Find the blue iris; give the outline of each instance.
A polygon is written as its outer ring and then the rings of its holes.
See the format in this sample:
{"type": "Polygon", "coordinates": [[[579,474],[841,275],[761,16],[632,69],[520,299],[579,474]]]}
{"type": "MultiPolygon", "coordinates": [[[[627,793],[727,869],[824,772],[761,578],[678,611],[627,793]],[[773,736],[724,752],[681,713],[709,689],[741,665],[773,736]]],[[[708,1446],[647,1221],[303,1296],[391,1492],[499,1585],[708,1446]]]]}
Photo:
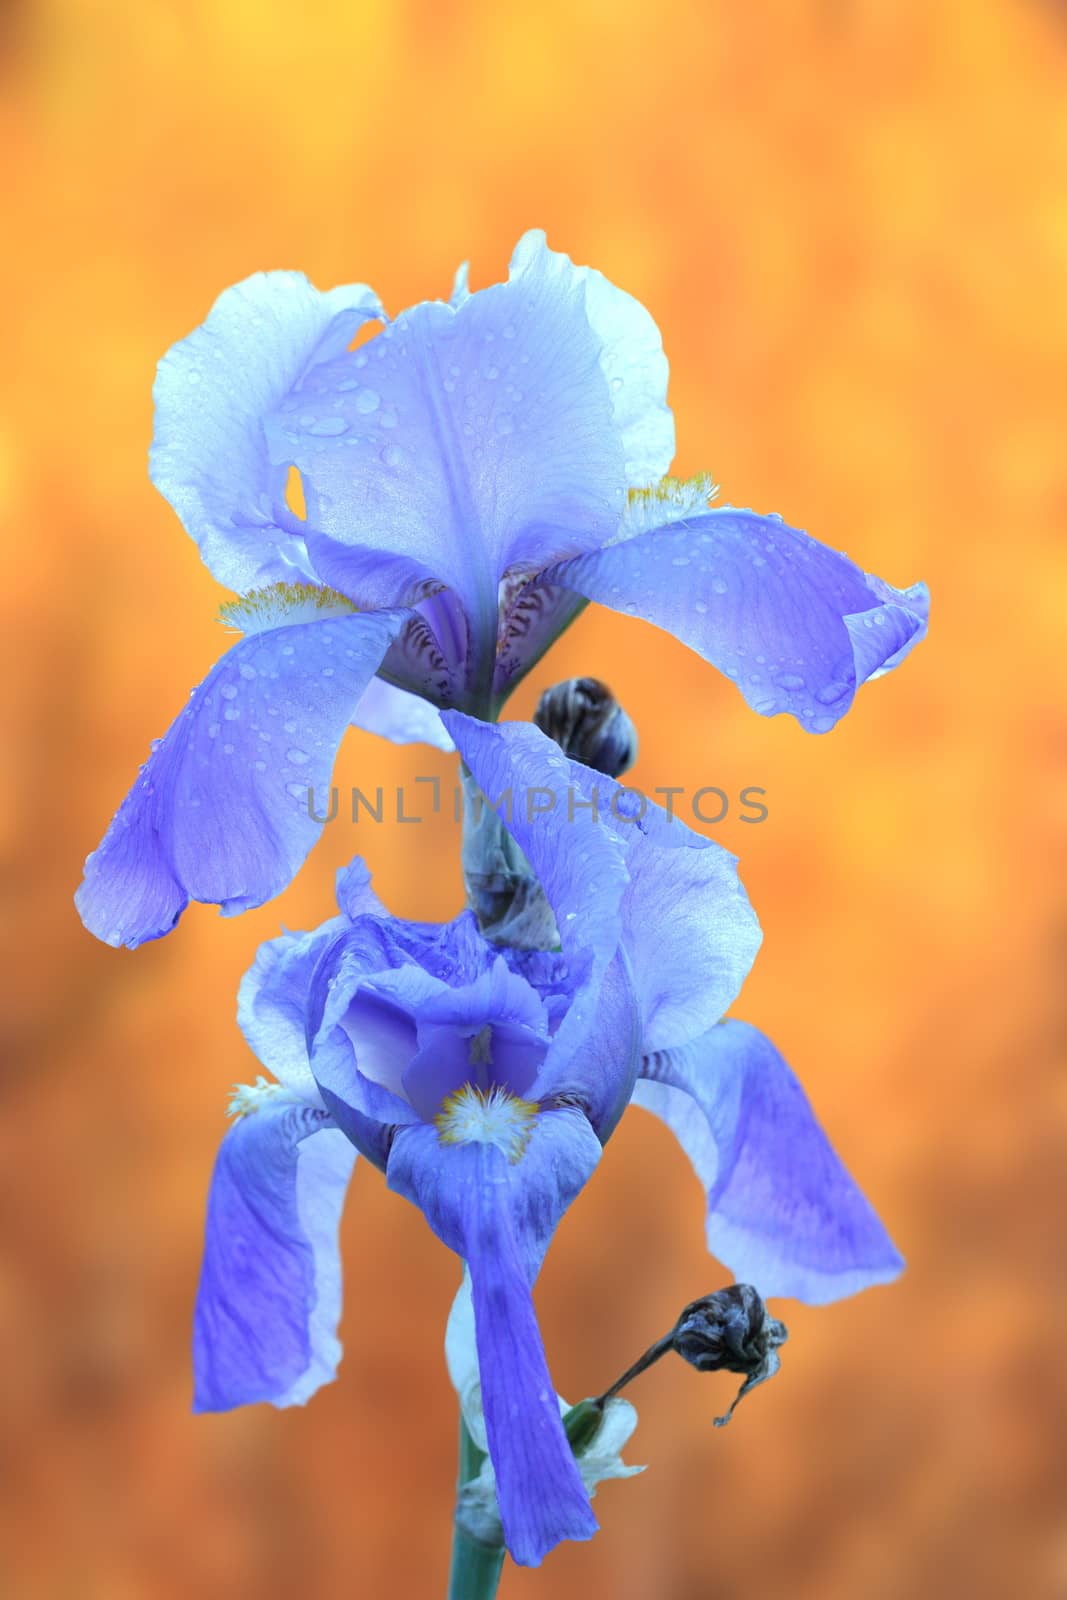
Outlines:
{"type": "Polygon", "coordinates": [[[306,807],[307,788],[327,785],[338,743],[352,721],[392,737],[448,743],[437,707],[493,720],[513,687],[589,599],[661,625],[730,677],[760,714],[792,713],[810,731],[825,732],[847,711],[860,684],[894,667],[926,631],[926,589],[895,590],[773,516],[709,507],[710,480],[665,480],[675,446],[664,353],[650,314],[596,271],[575,266],[532,231],[518,243],[507,282],[470,295],[461,274],[450,302],[421,302],[391,321],[364,285],[319,292],[297,273],[258,274],[222,294],[203,326],[173,348],[159,365],[151,472],[219,580],[245,597],[225,609],[245,636],[217,663],[150,756],[97,851],[89,858],[77,905],[88,928],[111,944],[134,946],[170,932],[191,898],[234,914],[267,901],[289,883],[321,829],[306,807]],[[304,515],[289,503],[294,469],[303,485],[304,515]],[[377,337],[352,345],[372,321],[385,323],[377,337]]]}
{"type": "Polygon", "coordinates": [[[759,945],[759,928],[728,853],[564,754],[535,728],[515,723],[497,726],[449,711],[444,720],[472,775],[487,796],[543,788],[597,804],[597,817],[580,805],[504,820],[545,894],[558,932],[558,950],[518,950],[487,942],[469,910],[445,926],[393,920],[378,902],[358,861],[338,877],[339,915],[311,934],[288,934],[263,946],[241,989],[239,1019],[252,1047],[277,1081],[239,1092],[214,1174],[196,1319],[196,1405],[218,1411],[249,1402],[301,1403],[336,1372],[340,1285],[336,1227],[357,1150],[383,1171],[390,1187],[420,1207],[434,1232],[469,1265],[486,1427],[508,1549],[519,1563],[536,1565],[559,1540],[588,1538],[597,1526],[562,1425],[531,1298],[531,1284],[562,1213],[591,1177],[609,1134],[631,1099],[660,1116],[675,1131],[707,1191],[707,1243],[735,1273],[770,1294],[824,1302],[896,1276],[902,1263],[888,1235],[830,1147],[790,1069],[767,1038],[743,1022],[719,1020],[741,987],[759,945]]]}

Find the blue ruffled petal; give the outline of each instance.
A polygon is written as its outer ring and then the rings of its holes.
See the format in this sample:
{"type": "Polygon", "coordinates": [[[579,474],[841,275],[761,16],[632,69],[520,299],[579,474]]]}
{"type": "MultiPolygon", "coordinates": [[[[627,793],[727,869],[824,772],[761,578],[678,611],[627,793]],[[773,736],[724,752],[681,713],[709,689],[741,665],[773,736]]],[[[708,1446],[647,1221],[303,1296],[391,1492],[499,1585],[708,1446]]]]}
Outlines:
{"type": "Polygon", "coordinates": [[[627,539],[545,570],[540,582],[574,588],[582,596],[663,627],[735,681],[750,706],[762,715],[792,714],[808,732],[827,733],[847,711],[860,685],[897,665],[926,634],[929,596],[923,584],[900,591],[864,574],[852,561],[773,517],[725,507],[627,539]]]}
{"type": "Polygon", "coordinates": [[[707,1192],[707,1246],[740,1280],[753,1283],[763,1296],[789,1296],[817,1305],[896,1278],[904,1263],[877,1216],[844,1167],[823,1132],[796,1077],[771,1042],[754,1027],[730,1020],[687,1047],[648,1058],[633,1101],[658,1115],[675,1133],[707,1192]]]}
{"type": "Polygon", "coordinates": [[[228,1132],[219,1151],[209,1197],[205,1249],[194,1323],[195,1411],[222,1411],[261,1400],[282,1406],[304,1403],[321,1385],[333,1379],[342,1350],[335,1334],[341,1305],[341,1275],[336,1238],[344,1196],[357,1152],[323,1112],[289,1104],[267,1105],[240,1119],[228,1132]]]}
{"type": "Polygon", "coordinates": [[[615,413],[627,389],[612,390],[612,381],[626,372],[633,396],[651,389],[657,360],[647,325],[634,335],[620,294],[591,274],[588,282],[563,259],[529,242],[517,252],[512,278],[451,305],[426,301],[403,313],[367,344],[314,367],[300,385],[299,406],[267,419],[273,461],[295,464],[302,476],[319,571],[358,601],[375,574],[374,553],[410,564],[411,574],[441,580],[464,598],[491,667],[496,632],[498,579],[510,564],[536,567],[553,558],[594,548],[615,531],[628,485],[627,452],[639,451],[639,410],[615,413]],[[624,350],[610,378],[601,365],[611,339],[624,350]],[[352,571],[344,571],[344,546],[352,547],[352,571]]]}
{"type": "Polygon", "coordinates": [[[356,704],[403,619],[389,612],[344,617],[274,629],[244,638],[219,661],[154,750],[98,848],[88,859],[76,903],[87,928],[107,943],[132,947],[171,931],[189,900],[219,903],[225,914],[236,914],[271,899],[289,883],[322,829],[307,807],[309,790],[320,800],[328,784],[336,750],[356,704]]]}
{"type": "Polygon", "coordinates": [[[564,1432],[529,1289],[559,1218],[592,1173],[600,1153],[599,1141],[581,1114],[569,1109],[542,1113],[536,1120],[523,1155],[514,1162],[492,1144],[443,1145],[434,1127],[399,1129],[387,1165],[388,1185],[420,1207],[435,1233],[470,1266],[483,1406],[507,1546],[516,1563],[535,1567],[560,1540],[590,1538],[598,1526],[564,1432]]]}
{"type": "Polygon", "coordinates": [[[362,322],[384,315],[378,299],[366,285],[347,286],[322,293],[296,272],[258,273],[222,293],[203,325],[173,347],[160,363],[154,390],[156,416],[150,475],[199,546],[204,562],[221,582],[240,592],[309,572],[298,521],[285,504],[286,470],[269,457],[263,426],[265,417],[287,402],[314,364],[338,356],[362,322]]]}
{"type": "Polygon", "coordinates": [[[644,306],[594,268],[574,266],[566,254],[549,249],[542,229],[528,231],[517,244],[510,266],[511,277],[521,282],[524,274],[555,275],[561,286],[579,283],[584,290],[586,315],[601,345],[599,361],[611,395],[613,422],[622,439],[628,487],[654,484],[668,471],[675,451],[674,417],[667,403],[668,364],[657,324],[644,306]]]}

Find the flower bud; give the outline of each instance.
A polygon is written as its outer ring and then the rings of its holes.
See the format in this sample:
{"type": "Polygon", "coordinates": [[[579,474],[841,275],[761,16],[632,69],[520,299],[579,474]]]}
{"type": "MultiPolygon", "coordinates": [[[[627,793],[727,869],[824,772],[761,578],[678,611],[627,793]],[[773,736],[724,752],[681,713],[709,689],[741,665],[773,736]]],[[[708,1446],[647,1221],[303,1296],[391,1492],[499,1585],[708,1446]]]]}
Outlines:
{"type": "Polygon", "coordinates": [[[630,718],[604,684],[594,678],[580,677],[566,680],[545,691],[534,713],[534,723],[560,746],[568,757],[613,778],[625,772],[636,760],[638,744],[636,731],[630,718]]]}

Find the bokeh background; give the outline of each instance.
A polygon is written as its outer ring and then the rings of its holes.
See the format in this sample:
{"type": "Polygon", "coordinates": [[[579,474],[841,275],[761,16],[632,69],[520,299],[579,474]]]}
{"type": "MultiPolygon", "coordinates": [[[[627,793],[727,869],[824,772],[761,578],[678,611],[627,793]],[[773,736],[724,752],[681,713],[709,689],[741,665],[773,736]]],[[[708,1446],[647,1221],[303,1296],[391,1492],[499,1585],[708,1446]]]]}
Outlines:
{"type": "MultiPolygon", "coordinates": [[[[1062,714],[1067,524],[1067,13],[1040,0],[781,0],[542,0],[538,6],[420,1],[6,0],[2,16],[0,481],[3,524],[5,1061],[0,1129],[0,1592],[14,1600],[317,1600],[443,1594],[454,1466],[454,1414],[440,1347],[456,1266],[415,1213],[360,1163],[342,1230],[347,1284],[341,1378],[303,1410],[192,1418],[188,1346],[205,1192],[231,1083],[257,1071],[233,1020],[235,985],[261,939],[328,914],[334,868],[359,849],[395,913],[446,917],[461,901],[452,827],[333,826],[284,898],[235,922],[193,907],[176,936],[129,955],[93,943],[69,903],[81,867],[143,756],[226,642],[214,618],[221,595],[145,470],[153,363],[229,283],[262,266],[301,266],[318,284],[369,280],[392,308],[444,293],[464,256],[478,285],[502,276],[513,241],[529,225],[639,295],[660,321],[671,363],[681,472],[712,469],[728,502],[779,511],[898,585],[926,577],[936,601],[930,641],[823,740],[751,714],[712,669],[646,626],[591,608],[515,700],[522,715],[549,681],[588,670],[607,676],[641,727],[636,783],[765,787],[769,819],[707,829],[736,851],[767,938],[736,1012],[768,1029],[800,1072],[836,1143],[890,1224],[911,1263],[900,1284],[821,1311],[780,1304],[793,1332],[780,1378],[712,1432],[735,1381],[664,1362],[634,1390],[642,1421],[628,1453],[648,1474],[600,1490],[598,1539],[559,1550],[540,1573],[507,1570],[501,1595],[674,1600],[903,1600],[1066,1595],[1063,1187],[1066,730],[1062,714]]],[[[602,1387],[695,1296],[725,1281],[703,1250],[700,1193],[670,1136],[635,1110],[553,1246],[537,1295],[557,1386],[572,1399],[602,1387]]],[[[451,769],[450,759],[351,735],[338,780],[392,784],[451,769]]]]}

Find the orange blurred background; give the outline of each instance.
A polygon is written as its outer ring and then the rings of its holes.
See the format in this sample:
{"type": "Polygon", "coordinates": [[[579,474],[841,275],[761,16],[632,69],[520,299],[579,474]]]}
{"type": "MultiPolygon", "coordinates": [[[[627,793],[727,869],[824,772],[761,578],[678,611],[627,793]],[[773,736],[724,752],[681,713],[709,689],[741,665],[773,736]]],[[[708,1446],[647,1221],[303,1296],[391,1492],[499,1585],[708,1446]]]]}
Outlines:
{"type": "MultiPolygon", "coordinates": [[[[340,1380],[301,1410],[193,1418],[188,1346],[205,1194],[230,1086],[258,1070],[233,1021],[235,987],[261,939],[329,914],[333,870],[358,849],[396,914],[446,917],[461,902],[454,828],[333,825],[285,897],[234,922],[193,907],[175,936],[129,955],[92,942],[69,901],[81,867],[146,751],[227,642],[214,619],[222,595],[146,473],[154,363],[232,281],[264,266],[302,267],[318,285],[370,281],[392,309],[448,292],[455,264],[469,255],[475,286],[502,276],[513,241],[529,226],[638,295],[658,318],[670,358],[681,473],[712,469],[727,502],[778,511],[899,586],[926,577],[935,602],[931,639],[825,740],[750,713],[727,681],[651,628],[591,607],[518,694],[511,714],[528,715],[541,688],[577,671],[606,675],[641,728],[636,784],[766,788],[768,821],[707,829],[738,852],[766,943],[736,1012],[769,1030],[801,1075],[828,1128],[910,1259],[902,1282],[825,1310],[778,1304],[793,1331],[780,1377],[713,1432],[736,1383],[665,1361],[632,1391],[642,1419],[627,1454],[649,1473],[599,1492],[600,1536],[554,1553],[540,1574],[507,1569],[500,1594],[647,1600],[866,1600],[1067,1595],[1063,1259],[1052,1238],[1063,1202],[1066,733],[1062,714],[1067,522],[1067,16],[1059,4],[877,0],[470,3],[306,0],[297,8],[247,0],[9,0],[2,13],[0,145],[7,325],[0,374],[0,508],[15,561],[3,589],[8,775],[4,804],[6,1059],[0,1153],[5,1218],[0,1290],[0,1592],[14,1600],[318,1600],[443,1594],[454,1469],[454,1412],[440,1347],[457,1264],[369,1166],[359,1163],[343,1227],[347,1290],[340,1380]]],[[[632,1111],[552,1248],[537,1295],[557,1387],[571,1399],[601,1389],[696,1295],[726,1280],[703,1250],[701,1196],[681,1153],[657,1122],[632,1111]]],[[[452,759],[351,735],[337,781],[392,784],[452,768],[452,759]]]]}

